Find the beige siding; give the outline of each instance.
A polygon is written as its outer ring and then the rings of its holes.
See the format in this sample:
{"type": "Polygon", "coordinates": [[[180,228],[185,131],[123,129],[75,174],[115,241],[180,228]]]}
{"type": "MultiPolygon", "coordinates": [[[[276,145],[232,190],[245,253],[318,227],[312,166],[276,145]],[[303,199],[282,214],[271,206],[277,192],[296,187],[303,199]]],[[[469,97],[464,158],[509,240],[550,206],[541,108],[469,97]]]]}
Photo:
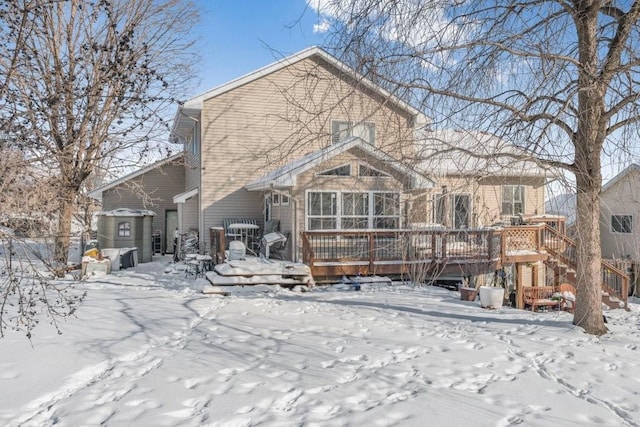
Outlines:
{"type": "Polygon", "coordinates": [[[407,142],[413,135],[413,117],[406,112],[400,113],[372,94],[353,89],[352,85],[344,82],[326,66],[308,59],[203,102],[202,117],[201,210],[204,220],[204,229],[221,224],[223,217],[252,216],[262,221],[262,195],[244,192],[243,186],[273,169],[301,156],[331,143],[331,120],[344,120],[374,122],[376,126],[376,145],[399,158],[409,151],[407,142]],[[341,98],[345,101],[338,107],[334,107],[341,98]],[[291,101],[296,100],[305,105],[296,105],[291,101]]]}
{"type": "Polygon", "coordinates": [[[201,131],[199,123],[194,122],[194,125],[191,140],[185,144],[185,191],[189,191],[199,187],[201,172],[201,131]]]}
{"type": "Polygon", "coordinates": [[[624,257],[628,255],[634,259],[640,259],[640,171],[634,170],[601,194],[601,221],[600,226],[602,257],[609,258],[624,257]],[[611,230],[611,215],[632,215],[632,233],[616,233],[611,230]]]}
{"type": "Polygon", "coordinates": [[[102,210],[106,211],[119,208],[146,209],[153,210],[157,214],[153,219],[153,230],[160,230],[164,236],[166,232],[165,227],[165,215],[167,210],[177,210],[177,205],[173,203],[173,197],[184,191],[184,168],[181,161],[162,165],[124,183],[103,192],[102,210]]]}
{"type": "Polygon", "coordinates": [[[198,217],[198,196],[194,196],[187,200],[184,204],[182,214],[182,231],[184,232],[188,230],[199,230],[198,217]]]}
{"type": "MultiPolygon", "coordinates": [[[[295,212],[297,236],[294,244],[297,249],[296,258],[301,259],[301,247],[300,232],[305,231],[307,227],[305,214],[306,208],[306,191],[351,191],[355,192],[376,191],[386,191],[403,192],[404,185],[402,181],[393,176],[386,177],[330,176],[323,176],[318,174],[329,169],[347,164],[351,165],[352,174],[357,176],[358,165],[363,164],[371,166],[368,161],[355,153],[346,152],[328,160],[298,176],[296,186],[291,193],[295,206],[295,212]]],[[[385,165],[376,164],[376,168],[384,172],[392,173],[385,165]]],[[[408,195],[401,193],[401,209],[408,195]]],[[[401,211],[401,218],[405,213],[401,211]]]]}
{"type": "Polygon", "coordinates": [[[434,220],[433,213],[433,198],[442,194],[443,188],[446,184],[448,194],[467,194],[471,196],[471,227],[477,227],[487,226],[500,221],[506,221],[510,220],[510,215],[502,215],[502,189],[504,185],[525,185],[525,215],[544,214],[545,179],[536,177],[493,177],[478,179],[447,176],[435,179],[436,183],[430,198],[425,201],[429,222],[434,220]]]}

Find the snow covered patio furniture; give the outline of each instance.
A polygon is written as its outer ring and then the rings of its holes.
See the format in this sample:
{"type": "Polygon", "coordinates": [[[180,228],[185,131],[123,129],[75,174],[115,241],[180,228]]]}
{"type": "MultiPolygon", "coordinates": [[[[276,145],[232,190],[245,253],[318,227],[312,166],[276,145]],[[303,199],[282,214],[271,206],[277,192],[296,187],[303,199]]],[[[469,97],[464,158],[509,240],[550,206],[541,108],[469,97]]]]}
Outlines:
{"type": "Polygon", "coordinates": [[[227,242],[237,240],[241,240],[245,245],[247,249],[251,250],[255,245],[256,238],[259,234],[259,227],[256,219],[250,218],[227,218],[223,220],[223,226],[225,233],[225,238],[227,242]]]}
{"type": "Polygon", "coordinates": [[[555,309],[559,309],[563,306],[563,302],[562,298],[558,299],[554,299],[555,290],[553,286],[534,286],[530,287],[524,287],[523,291],[525,307],[529,305],[534,313],[538,307],[550,307],[555,309]]]}
{"type": "Polygon", "coordinates": [[[571,313],[575,313],[576,302],[576,288],[572,285],[568,283],[562,283],[559,287],[559,291],[562,295],[564,304],[563,305],[563,310],[571,313]]]}

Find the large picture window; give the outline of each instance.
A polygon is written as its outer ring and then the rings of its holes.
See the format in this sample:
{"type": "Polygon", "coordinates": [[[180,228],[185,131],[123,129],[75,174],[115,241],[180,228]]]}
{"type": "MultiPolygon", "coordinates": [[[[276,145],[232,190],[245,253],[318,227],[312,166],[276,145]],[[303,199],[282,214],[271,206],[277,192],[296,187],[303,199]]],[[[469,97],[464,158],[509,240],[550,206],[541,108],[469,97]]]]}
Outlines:
{"type": "Polygon", "coordinates": [[[525,196],[525,187],[521,185],[506,185],[502,187],[502,206],[501,215],[513,215],[524,214],[525,208],[524,204],[525,196]]]}
{"type": "Polygon", "coordinates": [[[369,229],[397,229],[400,225],[400,194],[395,192],[344,192],[336,191],[318,192],[308,191],[307,196],[307,230],[346,230],[369,229]]]}
{"type": "Polygon", "coordinates": [[[611,231],[615,233],[623,233],[627,234],[633,232],[632,215],[611,215],[611,231]]]}

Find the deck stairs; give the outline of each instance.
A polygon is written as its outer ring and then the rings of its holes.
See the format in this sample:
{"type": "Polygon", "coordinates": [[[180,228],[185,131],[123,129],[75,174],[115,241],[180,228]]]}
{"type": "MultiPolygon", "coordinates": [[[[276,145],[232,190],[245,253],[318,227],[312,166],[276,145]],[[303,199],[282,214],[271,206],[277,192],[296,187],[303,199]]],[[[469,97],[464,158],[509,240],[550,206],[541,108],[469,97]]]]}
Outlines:
{"type": "MultiPolygon", "coordinates": [[[[576,277],[576,255],[577,251],[575,242],[564,234],[560,233],[547,224],[543,230],[543,247],[548,252],[551,257],[547,262],[547,266],[553,270],[557,283],[569,283],[576,286],[577,282],[576,277]]],[[[628,310],[627,302],[628,298],[629,280],[627,275],[608,262],[603,260],[601,263],[602,277],[601,290],[602,288],[602,303],[613,309],[624,309],[628,310]]]]}

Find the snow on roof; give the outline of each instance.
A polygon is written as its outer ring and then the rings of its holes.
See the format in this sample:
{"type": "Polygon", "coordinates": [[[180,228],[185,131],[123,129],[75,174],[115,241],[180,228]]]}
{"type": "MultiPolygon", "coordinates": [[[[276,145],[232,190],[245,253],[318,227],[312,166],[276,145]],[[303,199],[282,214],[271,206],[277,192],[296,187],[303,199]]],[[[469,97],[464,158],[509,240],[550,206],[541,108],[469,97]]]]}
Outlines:
{"type": "Polygon", "coordinates": [[[391,167],[402,173],[411,177],[411,188],[418,189],[429,188],[433,186],[433,182],[425,177],[421,174],[401,164],[395,159],[366,142],[357,137],[349,137],[338,143],[328,146],[304,156],[272,171],[246,185],[245,188],[250,191],[257,191],[266,190],[272,188],[287,188],[295,186],[297,176],[302,173],[323,162],[335,156],[352,148],[357,147],[365,151],[370,155],[386,162],[391,167]]]}
{"type": "Polygon", "coordinates": [[[553,174],[550,170],[542,167],[518,147],[494,135],[485,132],[462,130],[439,130],[424,132],[422,136],[416,143],[417,155],[423,159],[420,163],[419,169],[435,175],[460,174],[539,176],[552,176],[553,174]]]}
{"type": "Polygon", "coordinates": [[[108,211],[104,211],[96,214],[102,216],[125,217],[134,216],[132,217],[141,216],[154,216],[157,214],[151,210],[137,209],[123,208],[119,208],[114,210],[108,211]]]}
{"type": "Polygon", "coordinates": [[[603,186],[601,191],[604,192],[626,177],[629,174],[634,171],[640,170],[640,164],[633,163],[627,167],[610,180],[603,186]]]}

